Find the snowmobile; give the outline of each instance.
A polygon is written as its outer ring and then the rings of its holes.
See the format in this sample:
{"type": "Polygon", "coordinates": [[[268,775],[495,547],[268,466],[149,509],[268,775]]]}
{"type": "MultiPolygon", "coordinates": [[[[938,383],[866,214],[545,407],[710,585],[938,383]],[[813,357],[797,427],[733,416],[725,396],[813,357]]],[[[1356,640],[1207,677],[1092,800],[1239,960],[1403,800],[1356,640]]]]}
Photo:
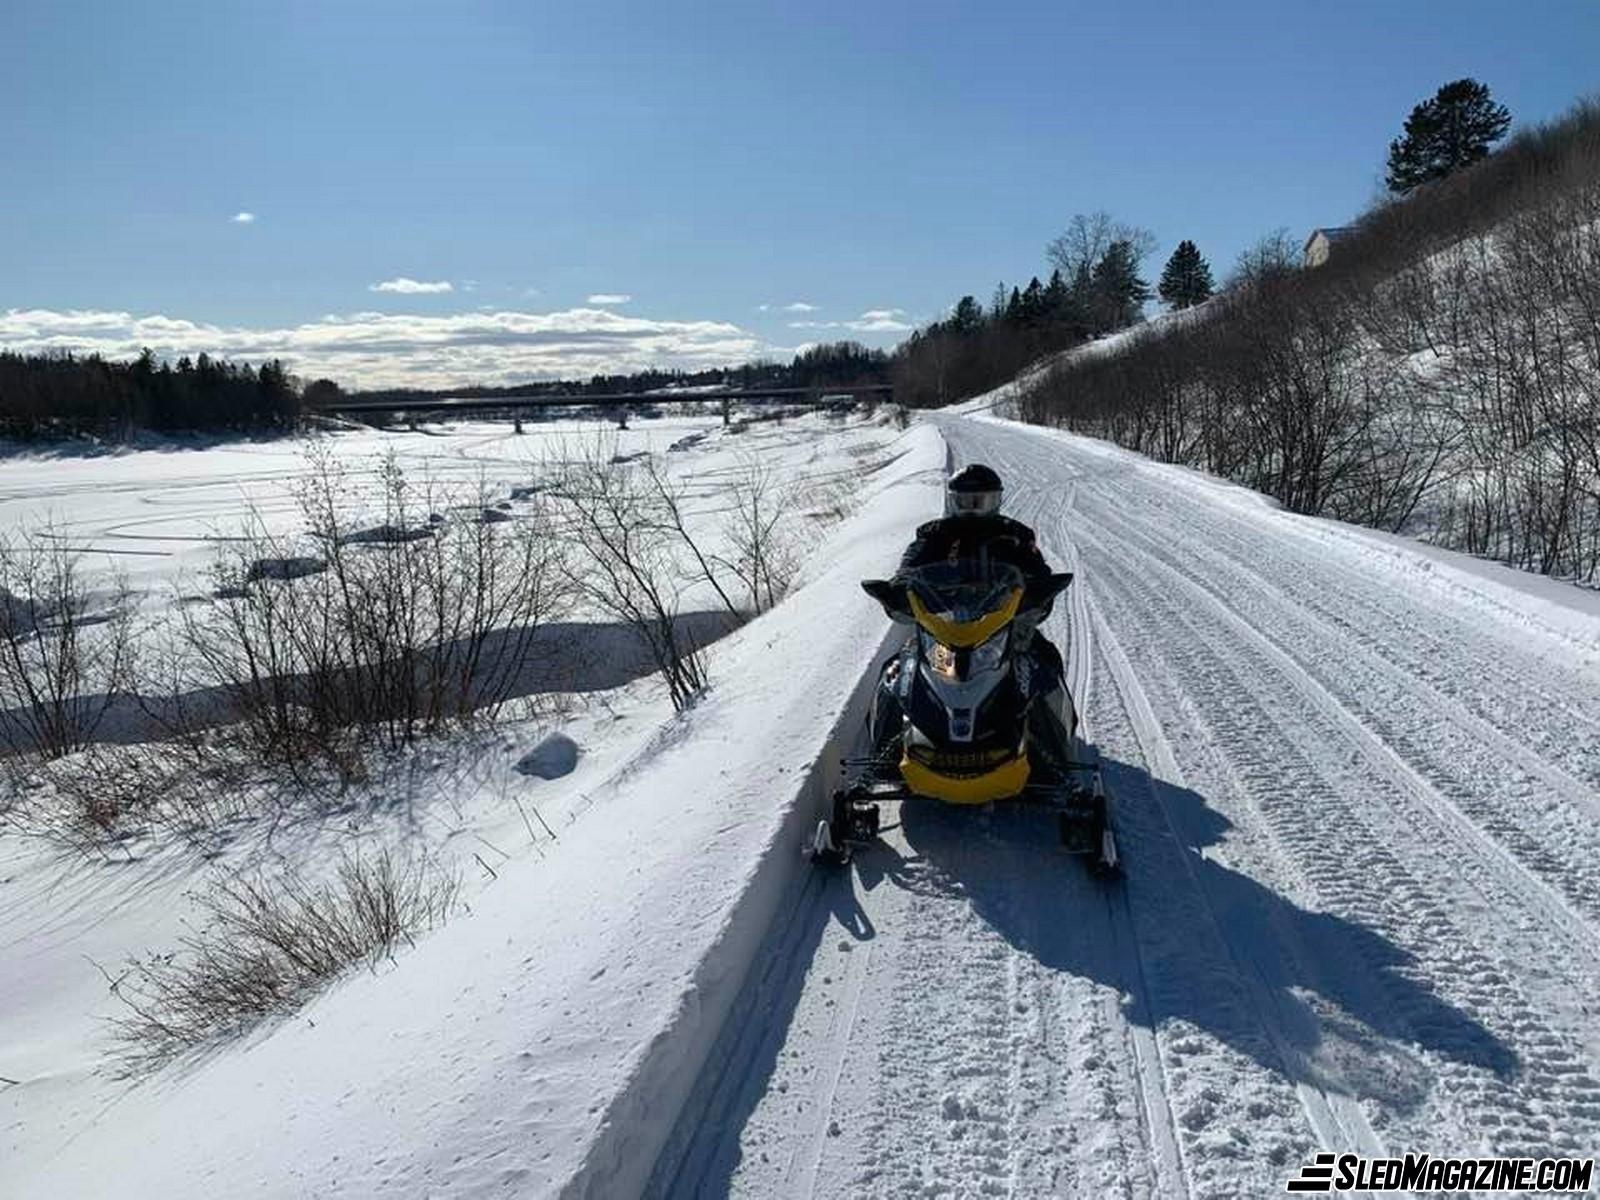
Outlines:
{"type": "Polygon", "coordinates": [[[836,791],[807,848],[818,862],[841,863],[879,834],[881,805],[924,800],[972,806],[1010,800],[1041,804],[1056,812],[1060,839],[1068,851],[1088,857],[1097,872],[1116,873],[1119,860],[1097,753],[1076,735],[1075,718],[1048,720],[1046,692],[1063,682],[1038,667],[1036,656],[1022,648],[1019,623],[1034,619],[1073,581],[1070,573],[1029,580],[1014,565],[955,561],[918,567],[894,581],[866,580],[862,585],[894,621],[915,626],[899,651],[882,665],[869,723],[870,754],[844,759],[847,784],[836,791]]]}

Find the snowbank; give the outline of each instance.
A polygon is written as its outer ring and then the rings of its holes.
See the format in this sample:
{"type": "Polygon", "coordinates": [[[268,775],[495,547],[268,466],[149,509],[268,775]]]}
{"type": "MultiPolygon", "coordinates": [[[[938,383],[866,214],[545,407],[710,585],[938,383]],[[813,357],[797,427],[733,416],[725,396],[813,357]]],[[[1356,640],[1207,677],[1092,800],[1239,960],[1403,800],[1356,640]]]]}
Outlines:
{"type": "Polygon", "coordinates": [[[770,614],[712,648],[713,690],[692,712],[665,723],[649,746],[590,795],[591,805],[547,856],[507,864],[473,909],[376,973],[353,975],[297,1016],[213,1057],[133,1090],[103,1112],[61,1114],[60,1149],[20,1179],[0,1163],[0,1193],[138,1197],[229,1196],[622,1195],[640,1187],[746,973],[800,860],[800,838],[832,780],[831,748],[853,733],[865,696],[865,675],[888,640],[889,627],[856,581],[889,571],[910,527],[937,509],[946,453],[936,431],[919,425],[902,436],[894,458],[867,480],[865,502],[825,541],[799,589],[770,614]]]}

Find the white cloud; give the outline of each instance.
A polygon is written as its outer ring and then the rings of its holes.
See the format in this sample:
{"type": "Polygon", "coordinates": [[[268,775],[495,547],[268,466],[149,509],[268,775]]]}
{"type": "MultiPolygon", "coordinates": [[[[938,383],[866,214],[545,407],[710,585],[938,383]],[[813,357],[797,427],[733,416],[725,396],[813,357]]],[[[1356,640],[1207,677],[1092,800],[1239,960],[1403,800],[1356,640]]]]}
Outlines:
{"type": "Polygon", "coordinates": [[[252,224],[258,219],[255,213],[248,211],[239,211],[233,215],[230,219],[233,223],[240,224],[252,224]]]}
{"type": "Polygon", "coordinates": [[[587,303],[593,305],[606,306],[625,305],[633,299],[630,294],[614,293],[595,293],[587,296],[587,303]]]}
{"type": "Polygon", "coordinates": [[[24,353],[58,349],[128,360],[148,345],[163,359],[206,353],[254,362],[278,356],[302,378],[326,376],[356,387],[401,386],[444,387],[473,383],[502,384],[633,371],[652,367],[694,369],[745,362],[759,354],[763,342],[738,326],[724,322],[656,320],[591,309],[543,313],[501,310],[440,315],[390,314],[367,312],[327,316],[315,322],[280,328],[225,327],[159,315],[135,316],[126,312],[27,310],[0,310],[0,347],[24,353]]]}
{"type": "Polygon", "coordinates": [[[793,313],[808,313],[818,311],[818,306],[802,301],[795,301],[784,306],[783,311],[793,313]]]}
{"type": "Polygon", "coordinates": [[[368,290],[373,292],[411,295],[451,293],[454,289],[450,281],[420,281],[401,276],[371,284],[368,290]]]}
{"type": "Polygon", "coordinates": [[[859,333],[891,333],[911,331],[916,327],[903,319],[906,315],[905,310],[896,308],[866,310],[858,319],[843,321],[822,321],[806,320],[789,322],[788,327],[792,329],[817,330],[833,329],[859,333]]]}

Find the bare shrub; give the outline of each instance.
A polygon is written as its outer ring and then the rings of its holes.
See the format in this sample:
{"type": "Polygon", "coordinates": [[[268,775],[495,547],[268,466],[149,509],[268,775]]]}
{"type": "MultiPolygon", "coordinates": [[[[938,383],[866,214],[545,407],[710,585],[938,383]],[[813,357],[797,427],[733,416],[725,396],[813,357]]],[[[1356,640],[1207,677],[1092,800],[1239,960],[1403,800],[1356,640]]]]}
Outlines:
{"type": "Polygon", "coordinates": [[[135,658],[133,607],[125,579],[113,577],[99,590],[91,588],[79,556],[49,529],[13,538],[0,536],[0,752],[23,752],[48,758],[69,754],[90,742],[103,720],[131,685],[135,658]]]}
{"type": "MultiPolygon", "coordinates": [[[[684,542],[709,579],[714,568],[689,535],[678,499],[672,494],[664,474],[645,464],[619,461],[598,443],[563,463],[557,491],[565,507],[580,554],[568,566],[572,586],[598,608],[636,632],[666,682],[674,708],[682,712],[708,683],[703,654],[679,625],[680,597],[685,574],[678,556],[684,542]]],[[[718,586],[725,604],[732,610],[725,591],[718,586]]]]}
{"type": "Polygon", "coordinates": [[[111,1022],[125,1068],[131,1073],[152,1070],[205,1043],[244,1032],[259,1020],[298,1009],[325,983],[353,966],[374,964],[399,944],[444,922],[455,907],[459,880],[421,857],[403,858],[384,851],[369,855],[346,854],[332,883],[316,883],[292,872],[271,876],[250,872],[219,881],[198,898],[205,922],[180,941],[179,950],[130,961],[110,989],[128,1012],[111,1022]]]}
{"type": "Polygon", "coordinates": [[[487,518],[495,503],[483,482],[468,492],[413,484],[393,455],[378,464],[378,510],[362,509],[348,472],[326,456],[316,456],[298,497],[305,532],[295,539],[270,534],[259,517],[215,566],[212,594],[181,610],[180,627],[192,689],[217,688],[253,737],[260,755],[294,766],[333,765],[348,779],[360,774],[358,743],[398,748],[453,721],[491,718],[517,689],[541,626],[564,611],[568,593],[547,505],[536,495],[515,519],[487,518]],[[305,558],[296,551],[309,536],[326,568],[290,579],[263,578],[258,563],[305,558]],[[368,524],[358,528],[352,513],[364,512],[368,524]]]}
{"type": "Polygon", "coordinates": [[[724,536],[732,553],[730,558],[723,560],[744,588],[752,612],[761,613],[775,606],[787,589],[799,562],[785,525],[794,510],[793,493],[769,466],[752,457],[746,459],[731,489],[732,506],[724,523],[724,536]]]}

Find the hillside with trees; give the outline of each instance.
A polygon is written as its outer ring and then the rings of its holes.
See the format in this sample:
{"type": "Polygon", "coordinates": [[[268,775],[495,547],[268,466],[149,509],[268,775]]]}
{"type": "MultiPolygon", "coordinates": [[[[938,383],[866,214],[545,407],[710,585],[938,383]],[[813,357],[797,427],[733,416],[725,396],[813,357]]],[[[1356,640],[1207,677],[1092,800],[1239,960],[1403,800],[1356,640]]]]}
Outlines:
{"type": "MultiPolygon", "coordinates": [[[[1281,233],[1245,255],[1228,286],[1189,321],[1156,323],[1104,356],[1066,355],[1035,377],[1019,403],[1023,417],[1114,441],[1158,459],[1197,467],[1267,493],[1291,509],[1431,538],[1441,544],[1556,577],[1600,583],[1600,103],[1582,102],[1561,120],[1522,131],[1492,154],[1510,119],[1482,85],[1463,79],[1414,110],[1388,157],[1393,196],[1362,215],[1340,238],[1325,264],[1305,269],[1281,233]]],[[[1169,266],[1162,293],[1173,302],[1181,269],[1169,266]]]]}
{"type": "MultiPolygon", "coordinates": [[[[1152,289],[1141,273],[1143,263],[1156,245],[1150,231],[1116,221],[1109,213],[1075,214],[1065,231],[1046,246],[1046,257],[1052,268],[1046,282],[1034,276],[1025,287],[998,285],[987,308],[971,295],[963,296],[946,317],[913,333],[895,352],[893,366],[896,400],[911,407],[938,406],[1005,383],[1031,362],[1139,323],[1152,289]]],[[[1178,269],[1189,272],[1182,286],[1184,297],[1210,291],[1209,269],[1195,249],[1195,264],[1185,259],[1178,269]]],[[[1176,308],[1199,301],[1167,301],[1176,308]]]]}

